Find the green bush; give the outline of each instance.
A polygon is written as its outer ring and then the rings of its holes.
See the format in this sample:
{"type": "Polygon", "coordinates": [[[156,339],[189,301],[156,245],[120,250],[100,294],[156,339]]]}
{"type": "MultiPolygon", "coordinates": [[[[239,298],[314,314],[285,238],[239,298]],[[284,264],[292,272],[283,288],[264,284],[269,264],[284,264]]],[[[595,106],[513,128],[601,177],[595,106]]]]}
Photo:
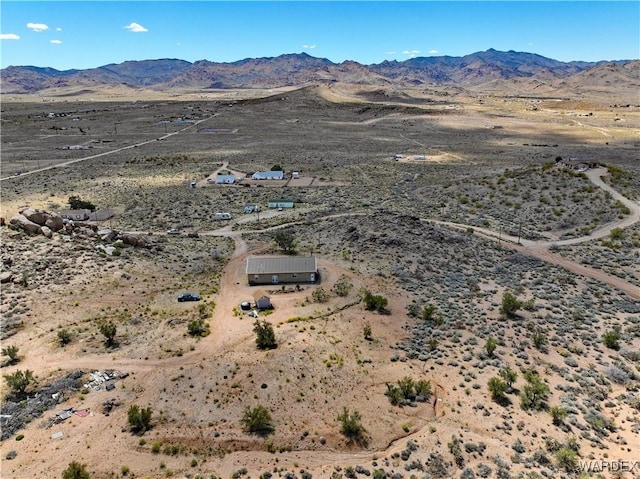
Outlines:
{"type": "Polygon", "coordinates": [[[141,408],[136,405],[132,405],[129,409],[127,415],[128,419],[128,423],[130,426],[132,431],[136,433],[142,434],[151,428],[152,411],[151,407],[141,408]]]}
{"type": "Polygon", "coordinates": [[[361,418],[360,413],[356,411],[350,412],[348,408],[343,407],[343,411],[339,414],[337,419],[340,424],[340,432],[347,438],[355,442],[362,443],[365,439],[366,430],[361,423],[361,418]]]}
{"type": "Polygon", "coordinates": [[[619,350],[619,344],[620,334],[618,329],[614,329],[606,332],[602,335],[604,345],[610,349],[619,350]]]}
{"type": "Polygon", "coordinates": [[[256,343],[259,349],[275,349],[277,346],[274,330],[271,324],[264,319],[261,323],[257,318],[254,324],[253,330],[256,335],[256,343]]]}
{"type": "Polygon", "coordinates": [[[253,408],[247,406],[243,414],[241,421],[245,432],[261,435],[267,435],[273,432],[274,428],[271,415],[268,409],[262,405],[258,405],[253,408]]]}
{"type": "Polygon", "coordinates": [[[13,373],[4,376],[4,377],[8,385],[11,389],[13,393],[20,394],[24,393],[27,388],[31,383],[36,382],[32,371],[28,370],[22,371],[23,370],[18,370],[13,373]]]}
{"type": "Polygon", "coordinates": [[[516,316],[516,312],[522,307],[522,304],[513,293],[507,291],[503,294],[501,307],[500,312],[507,317],[512,317],[516,316]]]}
{"type": "Polygon", "coordinates": [[[364,303],[366,310],[376,311],[382,313],[387,311],[386,306],[387,308],[388,300],[384,296],[376,295],[372,294],[371,291],[365,289],[362,292],[362,299],[364,303]]]}
{"type": "Polygon", "coordinates": [[[68,466],[63,472],[62,479],[89,479],[91,474],[86,470],[86,466],[75,461],[72,461],[68,466]]]}

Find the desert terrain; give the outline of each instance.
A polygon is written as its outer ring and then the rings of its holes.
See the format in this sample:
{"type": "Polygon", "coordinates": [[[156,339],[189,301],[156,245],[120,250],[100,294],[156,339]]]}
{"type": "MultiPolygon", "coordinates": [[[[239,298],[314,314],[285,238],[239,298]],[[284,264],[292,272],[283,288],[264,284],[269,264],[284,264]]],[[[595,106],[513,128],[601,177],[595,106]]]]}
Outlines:
{"type": "Polygon", "coordinates": [[[639,477],[640,452],[640,106],[606,88],[574,96],[569,86],[561,98],[502,85],[462,90],[438,86],[395,91],[342,83],[263,89],[131,95],[130,90],[51,92],[49,97],[18,95],[3,98],[0,228],[2,347],[18,347],[15,359],[3,355],[3,376],[31,370],[35,379],[19,392],[2,383],[1,478],[58,478],[73,460],[85,465],[94,478],[133,477],[446,478],[639,477]],[[320,280],[317,284],[250,287],[244,270],[247,256],[280,253],[277,232],[294,237],[296,253],[318,257],[320,280]],[[68,209],[69,197],[78,197],[115,214],[106,220],[63,229],[47,237],[9,225],[11,218],[24,208],[52,212],[68,209]],[[274,328],[277,348],[257,349],[253,318],[239,308],[242,301],[252,301],[257,288],[269,295],[275,308],[258,315],[274,328]],[[275,166],[301,173],[298,181],[219,185],[206,181],[218,171],[246,175],[275,166]],[[271,429],[262,435],[247,431],[243,414],[259,405],[271,412],[271,429]],[[127,418],[131,407],[151,408],[150,429],[133,433],[127,418]],[[389,391],[427,381],[430,391],[395,401],[389,391]],[[361,430],[350,436],[337,418],[345,410],[358,413],[361,430]],[[140,241],[110,243],[95,232],[107,229],[140,241]],[[384,308],[366,309],[365,290],[388,300],[384,308]],[[509,371],[515,375],[500,395],[488,388],[509,371]],[[267,209],[269,199],[293,199],[293,209],[267,209]],[[177,295],[186,291],[200,293],[200,302],[177,302],[177,295]],[[99,327],[107,322],[118,328],[110,344],[99,327]],[[518,298],[517,312],[505,312],[505,296],[518,298]],[[566,165],[570,157],[591,165],[585,172],[566,165]],[[190,334],[191,323],[207,324],[209,334],[190,334]],[[113,372],[108,388],[93,372],[113,372]],[[259,213],[243,214],[246,204],[262,205],[259,213]],[[230,212],[232,220],[214,221],[215,212],[230,212]]]}

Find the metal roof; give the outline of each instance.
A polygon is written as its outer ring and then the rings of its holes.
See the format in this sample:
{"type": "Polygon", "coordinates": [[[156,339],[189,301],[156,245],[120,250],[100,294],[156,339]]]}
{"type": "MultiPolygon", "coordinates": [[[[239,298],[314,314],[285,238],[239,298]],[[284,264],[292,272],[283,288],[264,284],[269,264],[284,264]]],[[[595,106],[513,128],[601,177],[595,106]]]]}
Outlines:
{"type": "Polygon", "coordinates": [[[250,275],[261,274],[274,274],[297,273],[313,273],[317,272],[317,262],[315,256],[302,257],[294,256],[260,256],[247,258],[246,274],[250,275]]]}

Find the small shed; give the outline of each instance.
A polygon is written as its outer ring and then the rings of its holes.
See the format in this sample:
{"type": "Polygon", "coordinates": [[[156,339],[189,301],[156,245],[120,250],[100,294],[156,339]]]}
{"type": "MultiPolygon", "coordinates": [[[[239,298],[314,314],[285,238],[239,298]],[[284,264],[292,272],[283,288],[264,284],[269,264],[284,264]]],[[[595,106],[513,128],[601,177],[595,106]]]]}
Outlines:
{"type": "Polygon", "coordinates": [[[278,208],[293,208],[294,206],[294,201],[290,199],[273,199],[268,201],[268,207],[273,209],[278,208]]]}
{"type": "Polygon", "coordinates": [[[253,295],[255,303],[255,307],[260,310],[273,309],[273,306],[271,302],[269,297],[261,290],[256,290],[253,295]]]}

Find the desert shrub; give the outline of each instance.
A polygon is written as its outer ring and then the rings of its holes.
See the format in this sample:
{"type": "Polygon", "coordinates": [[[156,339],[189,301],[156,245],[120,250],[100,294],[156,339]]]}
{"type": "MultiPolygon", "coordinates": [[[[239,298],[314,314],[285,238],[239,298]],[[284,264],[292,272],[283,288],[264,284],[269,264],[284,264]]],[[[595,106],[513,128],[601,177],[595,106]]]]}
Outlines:
{"type": "Polygon", "coordinates": [[[353,286],[353,284],[350,279],[346,275],[342,275],[334,285],[332,289],[335,294],[341,297],[345,297],[348,296],[353,286]]]}
{"type": "Polygon", "coordinates": [[[574,472],[577,470],[578,463],[577,452],[567,446],[563,446],[555,452],[555,456],[559,466],[569,473],[574,472]]]}
{"type": "Polygon", "coordinates": [[[373,339],[372,332],[371,324],[367,323],[363,326],[363,335],[365,340],[370,341],[373,339]]]}
{"type": "Polygon", "coordinates": [[[433,320],[437,309],[434,305],[429,304],[425,304],[423,307],[421,316],[423,320],[433,320]]]}
{"type": "Polygon", "coordinates": [[[17,362],[18,358],[19,347],[15,345],[10,345],[3,348],[2,348],[1,352],[3,356],[8,356],[11,364],[17,362]]]}
{"type": "Polygon", "coordinates": [[[500,402],[505,400],[505,394],[507,390],[507,383],[498,377],[493,377],[489,379],[487,386],[492,397],[495,401],[500,402]]]}
{"type": "Polygon", "coordinates": [[[57,332],[57,336],[60,343],[63,346],[70,343],[72,338],[72,337],[71,333],[67,330],[66,329],[62,329],[57,332]]]}
{"type": "Polygon", "coordinates": [[[190,321],[188,324],[188,331],[189,335],[194,336],[201,337],[205,337],[210,334],[210,328],[209,324],[204,321],[204,320],[200,318],[190,321]]]}
{"type": "Polygon", "coordinates": [[[535,348],[542,351],[545,347],[547,343],[547,338],[544,332],[540,329],[537,329],[533,332],[532,337],[533,343],[535,348]]]}
{"type": "Polygon", "coordinates": [[[18,370],[13,373],[4,376],[8,386],[9,386],[13,393],[18,394],[23,394],[28,387],[31,383],[36,382],[32,371],[28,370],[22,371],[23,370],[18,370]]]}
{"type": "Polygon", "coordinates": [[[461,448],[460,444],[460,440],[454,434],[451,441],[447,445],[450,453],[454,456],[454,460],[458,468],[462,469],[464,466],[464,459],[461,448]]]}
{"type": "Polygon", "coordinates": [[[136,405],[132,405],[129,409],[127,413],[128,423],[132,431],[136,433],[142,434],[151,428],[152,407],[142,408],[136,405]]]}
{"type": "Polygon", "coordinates": [[[347,407],[343,407],[343,411],[339,414],[337,419],[340,424],[340,432],[347,438],[356,442],[363,442],[366,431],[364,427],[361,423],[361,417],[359,412],[357,411],[350,412],[347,407]]]}
{"type": "Polygon", "coordinates": [[[502,301],[500,311],[504,316],[508,317],[512,317],[516,316],[516,312],[522,307],[522,304],[513,293],[507,291],[503,293],[502,301]]]}
{"type": "Polygon", "coordinates": [[[413,400],[420,396],[424,402],[426,400],[432,395],[431,383],[427,380],[422,380],[414,381],[411,377],[407,376],[397,382],[397,386],[387,383],[387,390],[385,393],[392,405],[402,405],[405,400],[413,400]]]}
{"type": "Polygon", "coordinates": [[[562,423],[567,416],[567,410],[564,408],[560,406],[554,406],[550,408],[550,413],[554,425],[558,425],[562,424],[562,423]]]}
{"type": "Polygon", "coordinates": [[[261,323],[257,318],[254,324],[253,330],[256,335],[256,344],[259,349],[275,349],[277,346],[277,344],[273,327],[270,323],[265,320],[264,319],[261,323]]]}
{"type": "Polygon", "coordinates": [[[73,460],[68,466],[62,473],[62,479],[89,479],[90,475],[86,468],[84,464],[79,463],[73,460]]]}
{"type": "Polygon", "coordinates": [[[371,294],[371,291],[364,289],[362,292],[362,299],[364,303],[366,310],[374,310],[378,312],[387,312],[386,307],[389,301],[384,296],[371,294]]]}
{"type": "Polygon", "coordinates": [[[267,435],[273,432],[274,428],[271,415],[268,409],[262,405],[258,405],[253,408],[248,406],[246,407],[241,420],[245,432],[261,435],[267,435]]]}
{"type": "Polygon", "coordinates": [[[329,301],[329,296],[328,292],[321,287],[319,287],[312,292],[312,297],[315,303],[325,303],[329,301]]]}
{"type": "Polygon", "coordinates": [[[95,211],[96,207],[93,203],[89,201],[83,200],[78,196],[71,196],[68,200],[69,205],[71,209],[87,209],[91,211],[95,211]]]}
{"type": "Polygon", "coordinates": [[[605,346],[610,349],[618,350],[620,346],[619,347],[619,343],[620,335],[619,330],[615,329],[604,332],[602,338],[605,346]]]}

